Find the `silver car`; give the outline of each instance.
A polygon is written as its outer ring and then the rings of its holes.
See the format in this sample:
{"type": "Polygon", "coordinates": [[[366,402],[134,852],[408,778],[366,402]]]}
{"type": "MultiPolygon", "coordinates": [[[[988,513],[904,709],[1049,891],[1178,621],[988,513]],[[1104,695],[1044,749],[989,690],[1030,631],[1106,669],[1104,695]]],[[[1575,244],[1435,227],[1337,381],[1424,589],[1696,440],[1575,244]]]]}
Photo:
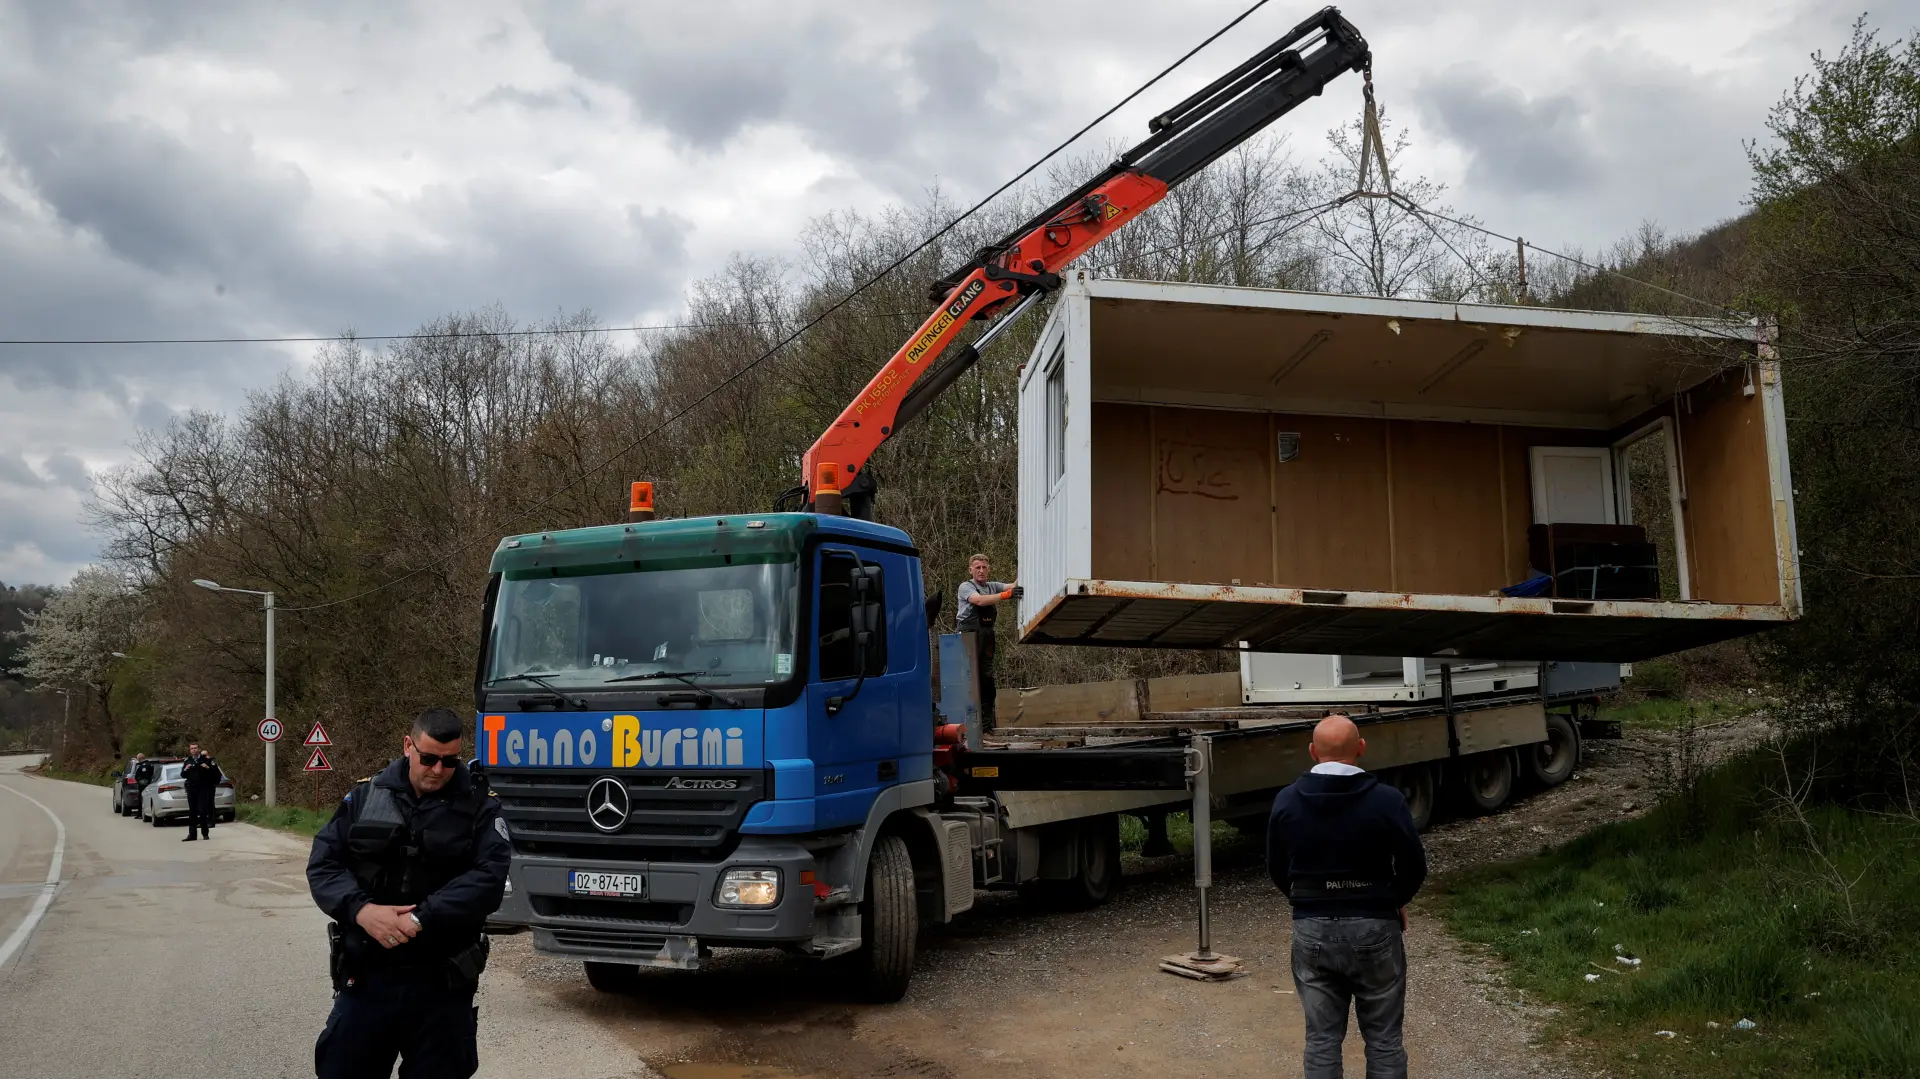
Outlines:
{"type": "MultiPolygon", "coordinates": [[[[188,812],[187,792],[181,776],[182,762],[174,762],[161,765],[153,782],[141,794],[140,817],[158,827],[172,820],[185,820],[188,812]]],[[[223,772],[215,789],[214,804],[217,821],[233,822],[236,811],[236,791],[232,780],[223,772]]]]}

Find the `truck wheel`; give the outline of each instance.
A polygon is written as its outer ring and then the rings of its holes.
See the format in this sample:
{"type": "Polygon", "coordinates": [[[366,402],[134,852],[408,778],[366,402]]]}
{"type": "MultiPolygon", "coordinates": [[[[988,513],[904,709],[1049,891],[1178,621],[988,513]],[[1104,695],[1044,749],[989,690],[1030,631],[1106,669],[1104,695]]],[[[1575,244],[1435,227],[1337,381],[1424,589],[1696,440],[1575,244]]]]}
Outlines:
{"type": "Polygon", "coordinates": [[[1461,760],[1459,789],[1473,810],[1483,813],[1491,813],[1506,803],[1511,795],[1515,771],[1513,754],[1510,750],[1500,749],[1471,755],[1461,760]]]}
{"type": "Polygon", "coordinates": [[[1108,815],[1085,823],[1075,837],[1076,857],[1072,877],[1065,879],[1037,879],[1021,883],[1019,890],[1023,900],[1042,909],[1066,911],[1086,910],[1106,903],[1118,888],[1121,872],[1118,815],[1108,815]]]}
{"type": "Polygon", "coordinates": [[[618,963],[586,961],[584,965],[586,977],[592,988],[605,993],[625,993],[634,991],[639,986],[639,968],[633,965],[618,963]]]}
{"type": "Polygon", "coordinates": [[[1566,715],[1549,712],[1546,716],[1546,739],[1521,750],[1527,776],[1541,787],[1557,786],[1571,776],[1578,762],[1580,745],[1578,732],[1574,724],[1566,715]]]}
{"type": "Polygon", "coordinates": [[[900,1000],[906,993],[913,968],[918,931],[918,918],[914,872],[908,848],[903,838],[892,834],[879,837],[870,856],[865,897],[860,906],[862,947],[855,957],[856,982],[861,995],[874,1002],[889,1003],[900,1000]]]}
{"type": "Polygon", "coordinates": [[[1403,795],[1416,830],[1424,831],[1431,821],[1435,805],[1435,782],[1432,768],[1424,763],[1400,767],[1393,770],[1390,781],[1403,795]]]}

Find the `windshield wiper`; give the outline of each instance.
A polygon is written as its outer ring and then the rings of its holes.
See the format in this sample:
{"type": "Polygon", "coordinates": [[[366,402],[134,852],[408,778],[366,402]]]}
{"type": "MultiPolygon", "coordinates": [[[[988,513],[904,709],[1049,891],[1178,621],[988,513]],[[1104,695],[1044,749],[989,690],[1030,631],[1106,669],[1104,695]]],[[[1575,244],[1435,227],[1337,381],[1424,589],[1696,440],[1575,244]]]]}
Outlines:
{"type": "Polygon", "coordinates": [[[559,688],[545,678],[542,673],[529,670],[516,674],[497,677],[483,683],[483,687],[490,687],[502,682],[513,681],[530,681],[548,690],[563,703],[581,710],[587,710],[586,701],[576,698],[570,698],[559,688]]]}
{"type": "Polygon", "coordinates": [[[692,681],[692,677],[710,674],[709,671],[692,670],[688,671],[663,671],[621,676],[605,680],[607,684],[615,683],[643,681],[665,678],[676,680],[711,699],[717,700],[731,707],[740,707],[740,702],[692,681]]]}

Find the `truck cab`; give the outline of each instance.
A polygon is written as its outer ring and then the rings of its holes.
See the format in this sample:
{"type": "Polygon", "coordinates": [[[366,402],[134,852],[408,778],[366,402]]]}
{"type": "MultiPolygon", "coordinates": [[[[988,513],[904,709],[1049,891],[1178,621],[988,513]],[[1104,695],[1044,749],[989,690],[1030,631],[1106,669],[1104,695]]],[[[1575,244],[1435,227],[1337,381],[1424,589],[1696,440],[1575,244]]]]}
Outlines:
{"type": "MultiPolygon", "coordinates": [[[[596,987],[621,988],[642,965],[695,969],[710,946],[778,947],[820,959],[857,951],[880,919],[946,914],[937,895],[916,895],[913,866],[941,859],[948,832],[931,813],[934,724],[927,625],[918,553],[900,530],[845,517],[778,513],[639,522],[507,537],[495,550],[485,611],[485,642],[476,677],[477,761],[499,798],[514,854],[508,895],[495,927],[531,928],[540,953],[583,960],[596,987]],[[878,862],[886,895],[877,911],[869,885],[878,862]]],[[[906,985],[899,958],[867,949],[870,980],[878,994],[897,996],[906,985]]]]}

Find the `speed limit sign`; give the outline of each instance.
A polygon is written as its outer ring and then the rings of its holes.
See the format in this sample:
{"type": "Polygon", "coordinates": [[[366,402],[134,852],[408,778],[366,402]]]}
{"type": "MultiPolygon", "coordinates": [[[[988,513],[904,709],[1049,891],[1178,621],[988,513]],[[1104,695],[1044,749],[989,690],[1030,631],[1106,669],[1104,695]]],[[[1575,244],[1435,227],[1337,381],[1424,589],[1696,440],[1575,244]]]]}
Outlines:
{"type": "Polygon", "coordinates": [[[260,721],[257,728],[259,738],[265,742],[277,742],[283,734],[282,724],[277,719],[265,718],[260,721]]]}

